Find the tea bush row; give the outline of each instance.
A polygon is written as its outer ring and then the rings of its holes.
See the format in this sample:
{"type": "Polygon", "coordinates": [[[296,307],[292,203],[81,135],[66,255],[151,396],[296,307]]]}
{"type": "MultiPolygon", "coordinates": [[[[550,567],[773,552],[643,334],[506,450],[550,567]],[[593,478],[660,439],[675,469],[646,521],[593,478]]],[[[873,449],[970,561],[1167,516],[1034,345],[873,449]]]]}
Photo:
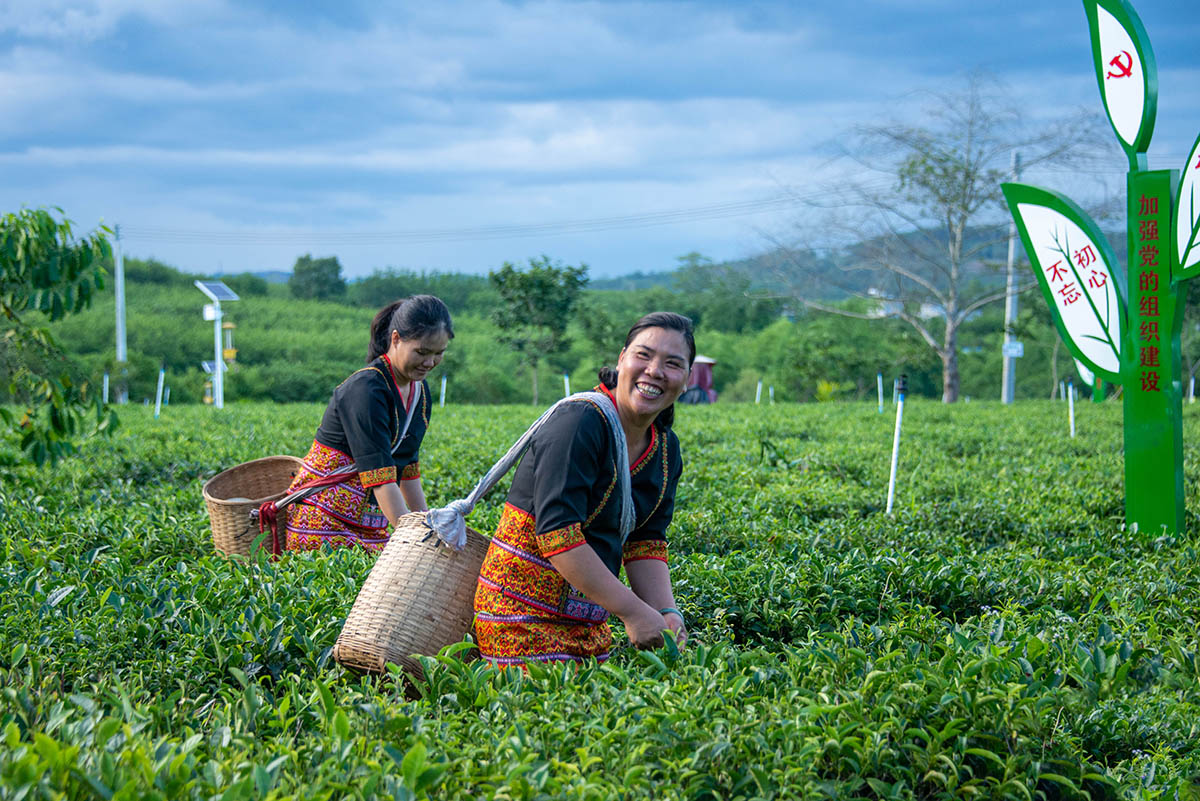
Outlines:
{"type": "MultiPolygon", "coordinates": [[[[857,405],[681,408],[677,425],[686,463],[671,540],[673,578],[694,639],[682,653],[620,651],[604,666],[499,672],[451,653],[429,661],[424,683],[348,675],[328,657],[330,649],[371,561],[365,554],[343,551],[234,565],[213,555],[199,486],[222,468],[266,454],[305,452],[321,407],[169,408],[158,422],[132,408],[114,441],[89,443],[82,458],[41,473],[7,462],[0,487],[0,735],[0,797],[163,797],[732,798],[1187,797],[1200,770],[1199,570],[1194,538],[1128,531],[1122,526],[1120,408],[1080,404],[1078,438],[1066,438],[1063,404],[914,404],[906,412],[895,517],[883,515],[894,418],[857,405]]],[[[535,414],[529,407],[439,409],[421,460],[427,492],[434,503],[462,496],[535,414]]],[[[472,515],[472,526],[487,533],[498,519],[504,485],[472,515]]],[[[1187,449],[1187,485],[1196,486],[1195,449],[1187,449]]],[[[1189,488],[1188,520],[1196,524],[1197,500],[1189,488]]],[[[1190,406],[1187,433],[1200,433],[1190,406]]]]}

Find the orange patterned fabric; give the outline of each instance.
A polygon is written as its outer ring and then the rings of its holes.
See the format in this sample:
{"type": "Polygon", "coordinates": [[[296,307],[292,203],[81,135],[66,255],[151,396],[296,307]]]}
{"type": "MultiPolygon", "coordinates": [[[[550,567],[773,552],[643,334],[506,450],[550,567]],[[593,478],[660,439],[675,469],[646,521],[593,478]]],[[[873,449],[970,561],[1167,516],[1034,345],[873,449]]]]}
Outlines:
{"type": "Polygon", "coordinates": [[[603,662],[609,657],[614,639],[608,623],[581,623],[548,616],[531,614],[526,605],[480,583],[477,587],[475,599],[476,608],[490,611],[477,613],[475,623],[476,640],[482,656],[498,666],[521,665],[527,660],[546,662],[582,661],[591,657],[603,662]]]}
{"type": "Polygon", "coordinates": [[[411,480],[420,478],[419,462],[414,462],[405,466],[404,467],[400,476],[401,480],[411,480]]]}
{"type": "MultiPolygon", "coordinates": [[[[382,550],[389,536],[389,523],[357,475],[341,483],[318,492],[287,508],[286,545],[287,550],[315,550],[326,544],[336,547],[358,545],[374,551],[382,550]]],[[[290,491],[316,478],[325,477],[337,469],[355,464],[348,455],[315,441],[290,487],[290,491]]]]}
{"type": "Polygon", "coordinates": [[[623,563],[647,559],[655,559],[660,561],[667,562],[667,542],[662,540],[627,541],[623,548],[623,563]]]}
{"type": "Polygon", "coordinates": [[[389,483],[395,482],[396,478],[396,468],[395,470],[395,466],[363,471],[359,473],[359,479],[363,487],[369,488],[389,483]]]}
{"type": "Polygon", "coordinates": [[[606,622],[609,613],[601,606],[589,601],[562,578],[549,561],[543,544],[562,552],[584,543],[578,524],[538,537],[533,515],[507,503],[481,569],[475,599],[477,641],[482,655],[498,664],[516,664],[525,659],[544,661],[580,660],[588,657],[607,658],[611,645],[611,633],[606,622]]]}

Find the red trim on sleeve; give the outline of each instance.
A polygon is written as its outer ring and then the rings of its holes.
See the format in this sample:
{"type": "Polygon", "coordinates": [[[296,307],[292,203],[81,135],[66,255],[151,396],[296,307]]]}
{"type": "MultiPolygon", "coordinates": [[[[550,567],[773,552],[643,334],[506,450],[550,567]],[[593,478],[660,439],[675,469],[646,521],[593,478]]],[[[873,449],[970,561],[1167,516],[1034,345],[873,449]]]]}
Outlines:
{"type": "Polygon", "coordinates": [[[361,483],[364,488],[368,489],[373,487],[395,482],[396,478],[396,468],[393,466],[364,471],[359,472],[359,478],[361,483]]]}
{"type": "Polygon", "coordinates": [[[667,563],[668,544],[665,540],[655,539],[626,542],[623,549],[623,563],[649,559],[653,559],[667,563]]]}

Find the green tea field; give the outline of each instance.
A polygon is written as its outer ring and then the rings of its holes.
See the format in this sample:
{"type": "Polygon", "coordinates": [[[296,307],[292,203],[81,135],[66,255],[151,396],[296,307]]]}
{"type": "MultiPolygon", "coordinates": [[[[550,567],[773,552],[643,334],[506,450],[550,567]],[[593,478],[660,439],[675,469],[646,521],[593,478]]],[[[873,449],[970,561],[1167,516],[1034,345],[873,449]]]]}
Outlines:
{"type": "MultiPolygon", "coordinates": [[[[372,560],[362,552],[341,551],[232,563],[214,555],[201,491],[205,479],[239,462],[277,453],[305,454],[322,405],[234,405],[220,412],[205,407],[125,408],[114,436],[85,443],[81,456],[39,472],[0,448],[0,799],[262,798],[637,799],[999,798],[1200,799],[1200,407],[1185,406],[1188,538],[1125,530],[1120,403],[1078,404],[1078,437],[1068,438],[1065,403],[915,403],[906,408],[895,515],[884,514],[895,409],[878,415],[873,404],[731,405],[679,409],[677,426],[686,463],[670,537],[672,575],[692,636],[685,650],[618,651],[606,665],[499,671],[449,652],[427,662],[426,679],[412,688],[396,675],[368,679],[344,671],[329,653],[372,560]]],[[[536,415],[529,406],[436,409],[421,460],[426,491],[435,506],[462,496],[536,415]]],[[[469,521],[486,534],[497,522],[507,479],[469,521]]]]}

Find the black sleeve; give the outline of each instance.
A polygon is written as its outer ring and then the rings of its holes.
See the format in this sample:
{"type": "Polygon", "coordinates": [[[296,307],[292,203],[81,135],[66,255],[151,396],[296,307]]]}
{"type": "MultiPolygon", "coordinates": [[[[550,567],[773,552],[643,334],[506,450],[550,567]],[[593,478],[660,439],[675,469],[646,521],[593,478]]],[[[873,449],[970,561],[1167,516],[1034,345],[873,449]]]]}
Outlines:
{"type": "Polygon", "coordinates": [[[529,455],[534,461],[533,513],[536,521],[536,536],[545,556],[552,555],[583,543],[582,527],[589,513],[588,507],[591,491],[598,481],[602,466],[611,461],[611,447],[606,447],[606,424],[601,412],[587,402],[564,404],[545,422],[534,438],[529,455]]]}
{"type": "Polygon", "coordinates": [[[373,486],[395,480],[395,467],[391,452],[391,427],[394,411],[389,388],[371,371],[365,370],[343,386],[338,409],[344,433],[356,468],[362,476],[364,486],[373,486]]]}

